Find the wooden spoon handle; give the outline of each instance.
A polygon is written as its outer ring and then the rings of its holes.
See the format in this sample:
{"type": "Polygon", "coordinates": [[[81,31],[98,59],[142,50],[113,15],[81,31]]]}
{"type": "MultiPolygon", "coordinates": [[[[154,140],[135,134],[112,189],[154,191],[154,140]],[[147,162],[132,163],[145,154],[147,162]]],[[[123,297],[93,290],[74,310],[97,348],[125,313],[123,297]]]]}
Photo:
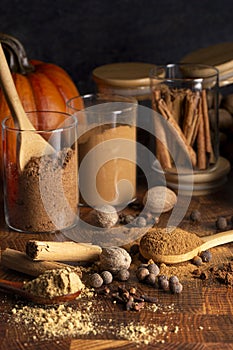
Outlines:
{"type": "Polygon", "coordinates": [[[233,230],[229,230],[229,231],[222,232],[212,235],[204,237],[201,237],[201,238],[205,243],[201,246],[203,251],[211,248],[217,246],[231,242],[233,242],[233,230]]]}
{"type": "Polygon", "coordinates": [[[15,86],[9,67],[1,44],[0,42],[0,83],[9,107],[15,122],[20,129],[24,129],[28,130],[29,129],[33,130],[34,128],[31,123],[28,119],[24,110],[20,99],[15,86]]]}
{"type": "Polygon", "coordinates": [[[0,279],[0,289],[8,290],[12,291],[13,290],[22,288],[23,282],[19,282],[13,281],[8,280],[0,279]]]}

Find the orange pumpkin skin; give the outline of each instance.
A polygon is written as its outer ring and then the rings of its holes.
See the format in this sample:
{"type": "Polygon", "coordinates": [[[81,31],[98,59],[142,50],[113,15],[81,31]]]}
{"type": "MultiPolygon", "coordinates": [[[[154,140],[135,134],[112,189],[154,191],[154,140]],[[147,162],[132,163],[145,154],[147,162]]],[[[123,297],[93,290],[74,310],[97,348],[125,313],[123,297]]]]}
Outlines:
{"type": "MultiPolygon", "coordinates": [[[[3,48],[10,50],[17,45],[20,52],[14,52],[14,56],[19,60],[22,55],[25,62],[26,59],[26,69],[22,71],[20,64],[17,65],[17,69],[10,69],[13,70],[17,70],[17,72],[12,72],[13,79],[17,90],[25,111],[46,110],[66,112],[66,102],[71,98],[79,95],[78,90],[71,78],[63,68],[51,63],[46,63],[35,60],[28,61],[23,47],[18,40],[10,36],[4,34],[0,34],[0,40],[2,43],[3,48]],[[10,45],[13,41],[14,46],[10,45]]],[[[2,91],[0,90],[0,123],[7,116],[11,114],[2,91]]],[[[2,135],[0,132],[0,169],[2,166],[2,135]]],[[[46,120],[46,125],[43,127],[49,127],[49,120],[46,120]]]]}
{"type": "MultiPolygon", "coordinates": [[[[75,85],[67,73],[61,68],[53,64],[44,63],[37,61],[31,61],[35,67],[35,71],[23,75],[19,73],[12,73],[15,84],[17,90],[25,111],[46,110],[66,112],[66,102],[71,98],[80,95],[75,85]]],[[[9,109],[2,91],[0,89],[0,120],[11,114],[9,109]]]]}

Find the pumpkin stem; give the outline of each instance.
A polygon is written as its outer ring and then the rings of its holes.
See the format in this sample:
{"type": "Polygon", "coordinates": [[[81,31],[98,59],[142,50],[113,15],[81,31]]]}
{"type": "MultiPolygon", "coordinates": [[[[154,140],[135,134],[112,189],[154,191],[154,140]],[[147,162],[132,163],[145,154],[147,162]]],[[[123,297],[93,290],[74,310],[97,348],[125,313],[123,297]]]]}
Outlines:
{"type": "Polygon", "coordinates": [[[17,39],[12,36],[2,33],[0,33],[0,41],[2,44],[4,50],[6,50],[9,56],[9,66],[12,72],[16,73],[25,74],[29,73],[35,70],[34,66],[30,63],[28,59],[25,51],[23,46],[17,39]]]}

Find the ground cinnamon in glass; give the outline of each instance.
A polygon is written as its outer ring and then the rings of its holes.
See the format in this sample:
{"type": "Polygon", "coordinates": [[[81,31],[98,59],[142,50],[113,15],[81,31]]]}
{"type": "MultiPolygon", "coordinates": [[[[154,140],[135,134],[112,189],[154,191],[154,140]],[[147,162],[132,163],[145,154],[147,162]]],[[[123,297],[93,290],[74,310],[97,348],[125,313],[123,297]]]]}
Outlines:
{"type": "Polygon", "coordinates": [[[8,203],[8,216],[9,226],[22,231],[37,232],[51,232],[60,229],[64,229],[74,225],[76,218],[78,201],[77,178],[77,152],[70,148],[65,148],[53,155],[44,155],[40,157],[32,157],[22,171],[18,171],[9,165],[7,169],[7,177],[11,186],[8,192],[12,194],[7,197],[8,203]]]}

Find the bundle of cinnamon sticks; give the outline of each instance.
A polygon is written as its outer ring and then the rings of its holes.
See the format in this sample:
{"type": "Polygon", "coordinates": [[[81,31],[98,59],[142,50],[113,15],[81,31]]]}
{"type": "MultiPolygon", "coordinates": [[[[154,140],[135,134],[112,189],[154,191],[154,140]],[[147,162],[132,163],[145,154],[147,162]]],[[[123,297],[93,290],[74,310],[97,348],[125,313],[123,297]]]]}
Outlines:
{"type": "MultiPolygon", "coordinates": [[[[201,90],[193,91],[190,89],[183,89],[174,88],[170,89],[167,85],[162,84],[153,91],[152,108],[157,111],[168,124],[176,133],[177,138],[180,138],[182,145],[190,159],[192,165],[194,169],[203,170],[207,169],[210,165],[215,163],[216,159],[213,148],[211,138],[211,133],[208,112],[207,95],[205,89],[201,90]]],[[[163,124],[162,126],[158,119],[155,123],[155,128],[159,128],[160,139],[156,139],[156,156],[161,165],[164,170],[174,167],[174,155],[171,155],[171,139],[170,141],[163,124]]]]}

